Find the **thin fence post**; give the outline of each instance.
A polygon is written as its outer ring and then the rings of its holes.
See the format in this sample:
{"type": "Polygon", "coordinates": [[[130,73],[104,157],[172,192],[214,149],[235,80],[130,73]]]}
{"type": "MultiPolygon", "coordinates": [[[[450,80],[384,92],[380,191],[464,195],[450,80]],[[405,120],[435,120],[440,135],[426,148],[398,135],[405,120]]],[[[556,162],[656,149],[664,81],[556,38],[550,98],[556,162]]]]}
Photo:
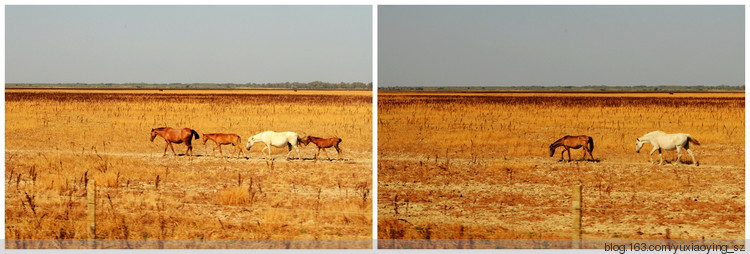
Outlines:
{"type": "Polygon", "coordinates": [[[96,242],[95,244],[96,234],[96,199],[95,180],[89,180],[87,187],[87,212],[88,220],[87,235],[91,243],[91,248],[96,248],[96,242]]]}
{"type": "Polygon", "coordinates": [[[572,204],[573,216],[574,217],[573,221],[572,244],[571,248],[576,249],[581,249],[581,185],[574,185],[573,188],[572,204]]]}

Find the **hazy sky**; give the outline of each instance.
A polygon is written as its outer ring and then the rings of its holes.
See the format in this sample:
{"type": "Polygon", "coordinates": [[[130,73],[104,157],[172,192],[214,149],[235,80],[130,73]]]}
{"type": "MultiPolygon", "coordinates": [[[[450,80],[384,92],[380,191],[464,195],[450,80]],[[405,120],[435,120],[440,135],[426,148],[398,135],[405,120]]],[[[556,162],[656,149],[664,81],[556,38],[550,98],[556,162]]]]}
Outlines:
{"type": "Polygon", "coordinates": [[[232,83],[299,82],[319,81],[332,82],[372,82],[372,6],[5,6],[6,83],[29,83],[33,82],[54,83],[80,82],[91,83],[110,82],[114,83],[135,82],[159,83],[226,82],[232,83]]]}
{"type": "Polygon", "coordinates": [[[542,85],[546,86],[607,85],[744,85],[744,6],[380,6],[378,10],[378,86],[415,86],[486,85],[513,86],[542,85]]]}

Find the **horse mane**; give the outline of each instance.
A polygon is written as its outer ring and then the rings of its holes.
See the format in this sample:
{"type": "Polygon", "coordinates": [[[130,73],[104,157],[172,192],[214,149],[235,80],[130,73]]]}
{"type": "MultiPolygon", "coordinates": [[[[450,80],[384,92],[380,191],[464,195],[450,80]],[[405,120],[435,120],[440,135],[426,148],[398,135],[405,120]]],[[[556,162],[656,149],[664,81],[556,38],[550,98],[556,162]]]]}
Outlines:
{"type": "Polygon", "coordinates": [[[162,130],[170,127],[161,127],[153,129],[154,130],[162,130]]]}
{"type": "Polygon", "coordinates": [[[568,137],[567,135],[565,136],[564,137],[557,140],[550,145],[550,147],[554,146],[554,145],[559,143],[560,142],[564,139],[568,137]]]}
{"type": "Polygon", "coordinates": [[[258,138],[264,134],[270,131],[265,131],[258,133],[250,137],[253,138],[258,138]]]}

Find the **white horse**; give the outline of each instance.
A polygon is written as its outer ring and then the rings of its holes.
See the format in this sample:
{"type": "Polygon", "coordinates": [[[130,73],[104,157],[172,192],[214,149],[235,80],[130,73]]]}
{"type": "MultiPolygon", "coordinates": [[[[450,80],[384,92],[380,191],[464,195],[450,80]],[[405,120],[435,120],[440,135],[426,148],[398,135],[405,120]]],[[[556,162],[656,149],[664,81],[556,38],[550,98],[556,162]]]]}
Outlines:
{"type": "Polygon", "coordinates": [[[292,147],[294,147],[298,154],[298,159],[302,160],[299,151],[298,144],[300,143],[301,139],[297,133],[293,132],[283,132],[265,131],[249,138],[246,147],[247,150],[250,150],[253,145],[257,142],[263,142],[266,146],[261,152],[268,150],[268,154],[266,156],[266,160],[270,156],[271,152],[270,146],[278,147],[280,148],[286,146],[288,147],[288,152],[286,156],[287,160],[292,151],[292,147]]]}
{"type": "Polygon", "coordinates": [[[637,139],[636,144],[636,152],[639,153],[644,143],[649,143],[654,146],[649,155],[649,159],[653,165],[653,160],[652,155],[657,149],[659,152],[660,161],[659,165],[663,165],[662,150],[677,150],[677,158],[672,165],[679,163],[682,154],[681,149],[683,148],[687,150],[692,159],[693,162],[697,167],[698,163],[689,148],[689,144],[692,143],[696,145],[701,145],[698,141],[689,134],[680,133],[672,134],[668,134],[661,131],[653,131],[637,139]]]}

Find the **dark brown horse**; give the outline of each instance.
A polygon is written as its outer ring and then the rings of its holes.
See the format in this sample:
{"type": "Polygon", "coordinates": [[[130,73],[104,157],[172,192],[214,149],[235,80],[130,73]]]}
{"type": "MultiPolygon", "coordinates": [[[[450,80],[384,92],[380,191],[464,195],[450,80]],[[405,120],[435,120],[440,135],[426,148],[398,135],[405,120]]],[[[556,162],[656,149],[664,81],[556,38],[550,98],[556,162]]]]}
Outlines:
{"type": "Polygon", "coordinates": [[[584,135],[580,136],[566,136],[556,141],[549,146],[550,150],[550,158],[554,155],[556,148],[561,146],[565,149],[561,153],[561,160],[564,160],[564,154],[567,150],[569,158],[568,161],[571,161],[570,148],[577,149],[583,147],[584,151],[584,155],[583,157],[585,160],[586,152],[590,155],[592,160],[594,160],[593,155],[590,153],[593,151],[594,147],[593,139],[591,137],[584,135]]]}
{"type": "Polygon", "coordinates": [[[301,140],[301,143],[307,146],[311,142],[315,144],[319,148],[315,155],[316,162],[321,148],[330,160],[330,157],[325,149],[326,148],[334,147],[337,151],[338,155],[338,160],[341,160],[341,150],[339,147],[339,143],[343,140],[337,137],[327,138],[322,138],[311,136],[307,136],[301,140]]]}
{"type": "Polygon", "coordinates": [[[241,151],[243,155],[246,159],[247,157],[244,152],[240,146],[241,142],[241,137],[236,134],[210,133],[212,134],[203,134],[203,144],[205,145],[208,140],[213,140],[216,144],[212,151],[212,156],[215,156],[215,151],[218,147],[221,156],[223,159],[223,153],[220,145],[227,145],[231,144],[234,148],[233,147],[232,153],[229,158],[233,158],[235,149],[240,151],[237,154],[238,159],[241,151]]]}
{"type": "Polygon", "coordinates": [[[167,148],[168,147],[172,149],[174,155],[176,155],[173,148],[172,143],[176,143],[178,144],[183,143],[188,147],[184,155],[192,155],[192,147],[191,143],[193,136],[197,139],[199,139],[199,135],[196,131],[189,128],[178,129],[174,129],[169,127],[160,127],[162,128],[151,129],[151,141],[153,141],[157,135],[158,135],[165,139],[166,143],[163,156],[164,155],[165,157],[167,148]]]}

